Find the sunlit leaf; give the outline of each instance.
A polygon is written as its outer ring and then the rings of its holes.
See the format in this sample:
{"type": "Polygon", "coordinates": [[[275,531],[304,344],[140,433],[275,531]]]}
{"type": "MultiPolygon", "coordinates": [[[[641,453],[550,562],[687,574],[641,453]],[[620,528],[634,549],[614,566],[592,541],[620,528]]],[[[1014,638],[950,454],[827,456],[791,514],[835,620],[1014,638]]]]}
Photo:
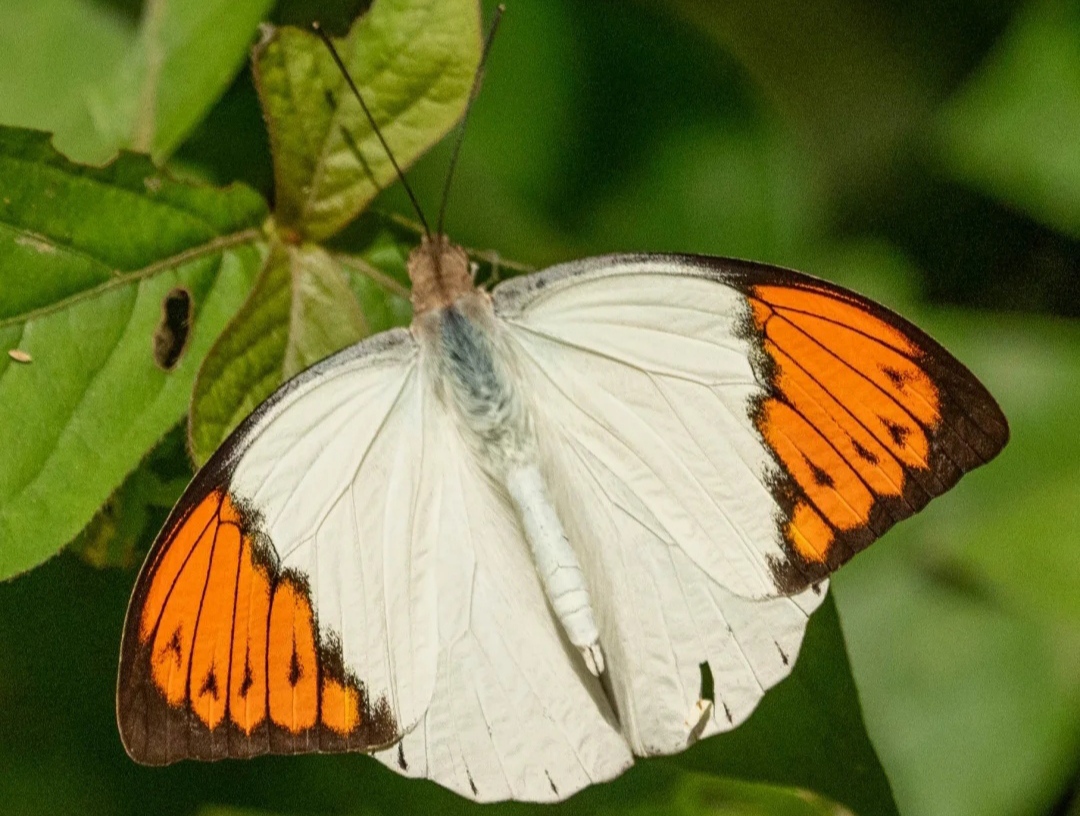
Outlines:
{"type": "MultiPolygon", "coordinates": [[[[254,56],[255,76],[269,129],[274,158],[277,219],[282,226],[310,239],[325,239],[350,222],[379,191],[396,177],[389,159],[323,43],[314,33],[290,27],[267,28],[254,56]]],[[[463,111],[479,59],[480,39],[479,7],[476,0],[378,0],[336,46],[400,166],[406,167],[449,130],[463,111]]]]}
{"type": "Polygon", "coordinates": [[[220,330],[245,297],[263,256],[264,201],[245,187],[218,189],[180,184],[154,168],[146,158],[126,155],[102,169],[75,166],[56,153],[43,133],[0,128],[0,351],[0,450],[0,579],[40,563],[77,534],[154,444],[182,418],[199,363],[220,330]],[[154,338],[163,320],[163,302],[175,291],[187,293],[192,311],[174,367],[165,371],[155,360],[154,338]],[[17,363],[6,352],[14,348],[28,353],[33,362],[17,363]]]}
{"type": "Polygon", "coordinates": [[[57,133],[57,147],[75,159],[96,162],[107,160],[121,147],[150,152],[158,159],[168,156],[205,114],[240,69],[260,21],[273,4],[272,0],[146,0],[138,27],[133,27],[108,6],[73,0],[46,0],[30,3],[6,3],[0,10],[0,122],[46,129],[57,133]]]}

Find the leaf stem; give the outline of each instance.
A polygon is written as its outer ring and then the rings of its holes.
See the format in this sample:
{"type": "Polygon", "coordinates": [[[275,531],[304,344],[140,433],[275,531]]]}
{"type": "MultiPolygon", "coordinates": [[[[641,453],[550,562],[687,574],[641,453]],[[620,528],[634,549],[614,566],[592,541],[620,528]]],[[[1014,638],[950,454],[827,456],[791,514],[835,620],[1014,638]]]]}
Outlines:
{"type": "Polygon", "coordinates": [[[361,257],[340,253],[336,253],[331,256],[338,263],[370,278],[378,285],[391,293],[408,300],[411,296],[409,289],[361,257]]]}

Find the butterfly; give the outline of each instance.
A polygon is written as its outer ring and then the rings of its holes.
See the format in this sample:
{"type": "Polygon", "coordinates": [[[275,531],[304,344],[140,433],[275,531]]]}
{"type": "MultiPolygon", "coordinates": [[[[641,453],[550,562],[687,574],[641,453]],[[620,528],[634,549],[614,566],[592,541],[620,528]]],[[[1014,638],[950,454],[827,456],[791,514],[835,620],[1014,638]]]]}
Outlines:
{"type": "Polygon", "coordinates": [[[324,751],[366,751],[399,774],[430,779],[473,800],[555,801],[624,772],[639,757],[671,754],[744,722],[767,691],[791,672],[808,622],[836,568],[1000,451],[1008,439],[1007,421],[989,393],[965,367],[922,331],[881,305],[823,280],[764,264],[693,255],[612,255],[580,260],[503,282],[489,292],[474,285],[468,256],[439,232],[424,237],[409,259],[414,320],[340,351],[284,384],[238,426],[191,482],[154,542],[134,588],[123,633],[117,700],[119,728],[128,754],[142,763],[324,751]]]}

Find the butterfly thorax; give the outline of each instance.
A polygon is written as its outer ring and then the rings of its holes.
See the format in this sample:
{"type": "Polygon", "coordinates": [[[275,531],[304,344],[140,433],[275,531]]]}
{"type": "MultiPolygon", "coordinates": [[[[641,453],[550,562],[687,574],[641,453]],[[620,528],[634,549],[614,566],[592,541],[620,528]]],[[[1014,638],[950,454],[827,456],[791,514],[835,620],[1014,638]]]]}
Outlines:
{"type": "Polygon", "coordinates": [[[487,294],[474,289],[458,298],[454,304],[433,310],[414,320],[414,331],[420,341],[425,360],[424,367],[432,389],[454,417],[464,440],[483,469],[498,482],[504,481],[509,471],[537,460],[537,443],[533,423],[508,364],[509,354],[499,333],[487,294]]]}

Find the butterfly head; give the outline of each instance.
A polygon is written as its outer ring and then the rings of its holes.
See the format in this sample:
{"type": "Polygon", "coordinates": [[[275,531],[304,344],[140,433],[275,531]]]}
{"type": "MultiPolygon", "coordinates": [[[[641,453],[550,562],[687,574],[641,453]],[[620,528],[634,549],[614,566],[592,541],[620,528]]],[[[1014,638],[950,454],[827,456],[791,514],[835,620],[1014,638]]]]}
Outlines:
{"type": "Polygon", "coordinates": [[[419,246],[410,253],[408,260],[408,271],[412,287],[411,300],[415,319],[419,319],[427,312],[448,307],[457,301],[461,296],[475,290],[467,254],[461,247],[453,243],[444,235],[423,236],[419,246]]]}

